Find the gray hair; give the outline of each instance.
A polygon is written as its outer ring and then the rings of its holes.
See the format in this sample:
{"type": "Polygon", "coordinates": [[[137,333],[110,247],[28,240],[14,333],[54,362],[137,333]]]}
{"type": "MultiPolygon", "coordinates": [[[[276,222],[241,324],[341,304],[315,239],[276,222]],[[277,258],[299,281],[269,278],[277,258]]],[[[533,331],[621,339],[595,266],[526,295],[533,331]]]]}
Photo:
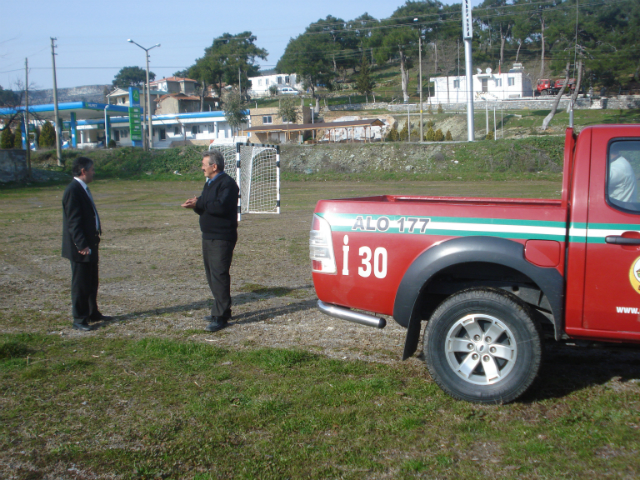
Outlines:
{"type": "Polygon", "coordinates": [[[203,154],[203,159],[208,157],[210,166],[216,164],[219,171],[224,171],[224,158],[221,152],[215,150],[211,150],[213,151],[208,151],[203,154]]]}

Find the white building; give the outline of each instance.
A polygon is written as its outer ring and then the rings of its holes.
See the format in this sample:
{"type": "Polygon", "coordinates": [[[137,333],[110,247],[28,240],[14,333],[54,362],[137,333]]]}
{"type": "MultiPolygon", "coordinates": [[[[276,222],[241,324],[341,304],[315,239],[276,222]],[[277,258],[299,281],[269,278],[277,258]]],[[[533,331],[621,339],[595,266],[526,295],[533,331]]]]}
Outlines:
{"type": "Polygon", "coordinates": [[[297,82],[297,74],[273,74],[271,75],[266,75],[255,77],[248,77],[252,85],[249,91],[249,95],[256,97],[266,96],[270,95],[269,88],[274,85],[279,89],[286,86],[294,88],[301,91],[303,90],[302,84],[297,82]]]}
{"type": "MultiPolygon", "coordinates": [[[[503,100],[533,97],[533,90],[531,81],[526,75],[520,64],[515,64],[513,69],[506,73],[495,73],[488,67],[484,73],[478,68],[477,74],[473,75],[473,100],[503,100]]],[[[467,85],[466,76],[433,77],[430,82],[434,84],[434,94],[431,98],[431,104],[462,103],[467,103],[467,85]]]]}
{"type": "MultiPolygon", "coordinates": [[[[160,115],[152,116],[153,126],[153,148],[170,148],[175,141],[174,146],[191,144],[208,145],[212,142],[230,140],[233,136],[233,130],[226,120],[224,112],[220,111],[160,115]]],[[[94,148],[104,146],[105,130],[104,120],[79,120],[77,128],[79,138],[77,148],[94,148]]],[[[117,146],[132,146],[132,141],[130,136],[129,119],[124,117],[111,117],[109,122],[110,138],[116,141],[117,146]]],[[[244,126],[250,127],[250,123],[244,126]]]]}

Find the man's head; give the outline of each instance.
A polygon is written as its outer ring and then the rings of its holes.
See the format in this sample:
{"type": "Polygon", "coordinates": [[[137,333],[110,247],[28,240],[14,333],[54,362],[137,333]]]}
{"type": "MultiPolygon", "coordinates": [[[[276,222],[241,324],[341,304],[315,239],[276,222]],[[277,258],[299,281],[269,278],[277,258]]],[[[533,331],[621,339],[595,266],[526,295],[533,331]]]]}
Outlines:
{"type": "Polygon", "coordinates": [[[613,161],[619,157],[622,156],[624,151],[629,149],[628,148],[628,144],[624,142],[615,142],[610,145],[609,150],[609,157],[610,161],[613,161]]]}
{"type": "Polygon", "coordinates": [[[76,177],[81,179],[87,184],[92,181],[95,173],[94,166],[94,162],[90,159],[86,157],[77,157],[74,161],[72,168],[72,174],[76,177]]]}
{"type": "Polygon", "coordinates": [[[214,150],[212,151],[208,151],[203,154],[202,165],[202,169],[206,178],[212,178],[219,173],[224,171],[224,156],[218,151],[214,150]]]}

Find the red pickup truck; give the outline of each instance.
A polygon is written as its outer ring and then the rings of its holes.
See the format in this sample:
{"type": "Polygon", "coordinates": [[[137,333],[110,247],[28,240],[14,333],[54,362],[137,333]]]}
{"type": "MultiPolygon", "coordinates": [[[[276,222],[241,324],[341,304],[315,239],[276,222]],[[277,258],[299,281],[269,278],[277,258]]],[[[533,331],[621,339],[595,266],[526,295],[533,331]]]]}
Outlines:
{"type": "Polygon", "coordinates": [[[520,397],[535,380],[542,359],[542,340],[640,343],[640,210],[635,183],[640,174],[640,125],[611,125],[584,128],[578,137],[571,128],[566,131],[562,191],[560,199],[478,198],[383,195],[370,197],[319,201],[314,212],[310,239],[310,255],[319,308],[329,315],[382,329],[387,323],[374,314],[388,315],[407,330],[402,359],[412,356],[418,347],[422,322],[426,322],[424,333],[424,357],[431,376],[443,390],[455,398],[478,403],[506,403],[520,397]]]}

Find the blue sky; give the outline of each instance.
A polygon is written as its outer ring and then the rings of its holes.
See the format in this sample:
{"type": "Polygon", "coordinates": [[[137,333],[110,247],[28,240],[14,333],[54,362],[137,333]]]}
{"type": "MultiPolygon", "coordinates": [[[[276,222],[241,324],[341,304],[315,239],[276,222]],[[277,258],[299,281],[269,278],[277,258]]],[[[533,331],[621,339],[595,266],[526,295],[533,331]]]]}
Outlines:
{"type": "MultiPolygon", "coordinates": [[[[25,3],[10,1],[4,2],[2,28],[0,32],[0,85],[5,89],[14,87],[16,80],[24,80],[25,57],[29,59],[29,83],[36,89],[52,89],[51,52],[51,37],[57,37],[57,83],[59,88],[110,83],[117,72],[124,66],[145,66],[144,51],[127,41],[128,37],[145,47],[160,43],[161,47],[150,51],[150,69],[160,78],[192,65],[214,38],[224,33],[236,34],[248,30],[257,36],[257,45],[269,52],[268,60],[263,64],[274,66],[283,53],[290,38],[297,36],[311,23],[330,14],[348,21],[366,12],[378,19],[390,16],[405,1],[395,0],[372,0],[366,1],[322,0],[318,2],[271,2],[252,0],[237,2],[215,0],[210,2],[195,1],[189,2],[139,0],[99,2],[94,0],[68,0],[61,2],[39,0],[25,3]],[[28,28],[24,27],[27,12],[29,16],[28,28]]],[[[461,2],[448,0],[448,4],[461,2]]]]}

